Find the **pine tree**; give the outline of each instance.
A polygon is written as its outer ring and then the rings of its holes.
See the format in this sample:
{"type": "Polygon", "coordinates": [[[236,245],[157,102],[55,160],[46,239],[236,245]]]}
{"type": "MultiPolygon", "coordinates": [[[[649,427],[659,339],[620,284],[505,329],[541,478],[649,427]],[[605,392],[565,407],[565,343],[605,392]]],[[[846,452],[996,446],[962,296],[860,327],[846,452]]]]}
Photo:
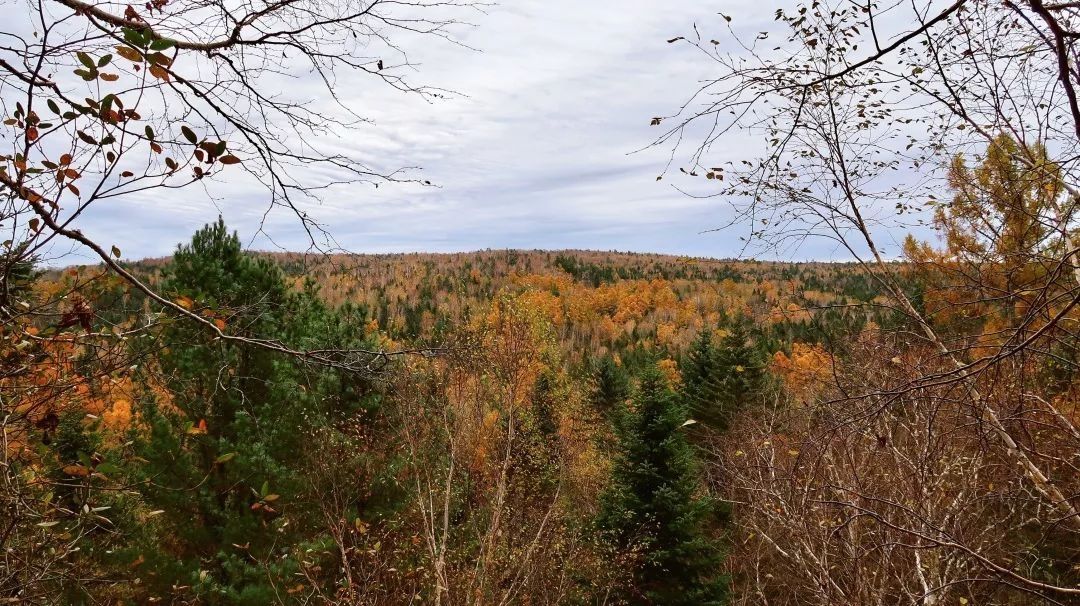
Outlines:
{"type": "Polygon", "coordinates": [[[630,393],[629,377],[625,369],[616,364],[612,356],[604,356],[595,360],[593,375],[594,386],[592,400],[598,409],[606,412],[614,409],[626,400],[630,393]]]}
{"type": "MultiPolygon", "coordinates": [[[[318,517],[305,524],[310,501],[298,459],[314,434],[359,404],[362,388],[348,378],[326,370],[307,367],[293,359],[259,348],[206,339],[205,332],[187,322],[175,322],[160,339],[169,345],[159,356],[170,398],[168,402],[143,401],[140,415],[149,430],[134,433],[134,448],[146,464],[141,467],[143,496],[153,509],[162,511],[159,533],[134,546],[155,574],[145,580],[150,591],[167,595],[173,586],[187,587],[200,602],[212,604],[264,604],[281,601],[277,589],[296,579],[297,560],[281,555],[316,536],[318,517]]],[[[328,342],[343,348],[353,342],[365,319],[348,310],[330,311],[317,298],[312,283],[298,293],[287,288],[281,269],[271,261],[243,254],[239,240],[220,220],[196,233],[190,245],[180,247],[164,274],[161,289],[206,316],[223,322],[230,334],[278,340],[299,347],[328,342]]]]}
{"type": "Polygon", "coordinates": [[[641,554],[640,567],[635,571],[634,590],[625,599],[639,604],[689,605],[723,604],[727,594],[726,578],[720,572],[723,553],[715,534],[720,519],[718,505],[712,500],[699,494],[695,455],[682,430],[689,411],[669,386],[660,370],[654,366],[644,372],[634,400],[634,407],[622,415],[618,422],[619,452],[614,465],[611,486],[603,496],[598,526],[620,549],[641,554]]]}

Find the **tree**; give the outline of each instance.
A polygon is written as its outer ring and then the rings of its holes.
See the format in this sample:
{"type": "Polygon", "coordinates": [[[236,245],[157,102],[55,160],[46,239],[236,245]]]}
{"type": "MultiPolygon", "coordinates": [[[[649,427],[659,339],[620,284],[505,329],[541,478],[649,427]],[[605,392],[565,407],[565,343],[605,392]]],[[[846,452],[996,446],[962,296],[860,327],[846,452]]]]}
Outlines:
{"type": "MultiPolygon", "coordinates": [[[[283,600],[276,587],[294,588],[305,561],[295,555],[321,535],[324,521],[310,505],[320,497],[306,494],[308,484],[296,454],[313,447],[313,439],[334,439],[325,432],[363,407],[365,392],[354,376],[306,366],[291,358],[262,348],[229,342],[205,343],[198,328],[182,321],[171,326],[161,338],[170,345],[159,357],[167,398],[146,397],[138,413],[149,428],[133,432],[132,441],[142,463],[131,471],[149,508],[162,512],[155,526],[127,549],[132,560],[138,559],[151,572],[143,583],[150,596],[233,604],[261,604],[283,600]]],[[[197,313],[223,325],[233,325],[232,333],[268,335],[287,343],[335,341],[344,345],[360,345],[352,335],[361,334],[367,318],[352,315],[350,307],[339,311],[327,309],[312,290],[289,291],[281,271],[272,261],[243,254],[238,237],[220,221],[197,232],[189,245],[180,247],[166,270],[160,289],[197,313]]]]}
{"type": "Polygon", "coordinates": [[[713,341],[713,330],[704,327],[684,356],[679,368],[683,378],[682,394],[696,420],[713,422],[712,416],[723,398],[724,389],[722,383],[724,378],[718,370],[717,355],[713,341]]]}
{"type": "Polygon", "coordinates": [[[633,409],[624,413],[618,423],[619,449],[613,468],[611,486],[603,496],[598,525],[621,548],[641,555],[630,600],[637,603],[670,604],[722,604],[726,598],[726,579],[721,573],[722,551],[715,536],[718,519],[716,502],[700,493],[694,452],[682,430],[687,417],[687,407],[677,398],[658,369],[650,368],[643,373],[635,396],[633,409]]]}
{"type": "Polygon", "coordinates": [[[629,376],[625,369],[616,363],[612,356],[602,356],[593,362],[593,381],[594,385],[592,399],[600,411],[611,411],[624,403],[630,393],[629,376]]]}
{"type": "Polygon", "coordinates": [[[764,392],[766,379],[763,361],[757,348],[750,343],[743,319],[736,319],[730,323],[725,335],[714,345],[712,330],[702,330],[680,368],[683,378],[682,395],[687,402],[695,419],[715,429],[722,430],[728,426],[733,415],[742,407],[764,392]]]}
{"type": "MultiPolygon", "coordinates": [[[[838,245],[879,286],[882,296],[871,305],[891,309],[904,320],[890,329],[918,350],[948,362],[947,370],[928,360],[897,384],[891,375],[862,385],[863,391],[837,390],[832,396],[857,405],[846,408],[876,413],[849,419],[866,427],[888,409],[926,396],[926,391],[948,384],[974,412],[984,433],[972,448],[987,449],[1006,461],[1037,513],[1024,532],[1035,550],[1043,539],[1073,544],[1080,533],[1073,464],[1062,465],[1056,453],[1080,450],[1076,420],[1060,389],[1035,380],[1047,368],[1076,367],[1073,357],[1056,353],[1076,349],[1074,326],[1080,295],[1077,231],[1080,112],[1076,91],[1080,81],[1075,63],[1080,7],[1073,3],[1009,2],[999,4],[958,0],[949,3],[919,2],[910,5],[840,4],[815,1],[775,12],[777,27],[752,33],[747,41],[737,25],[724,25],[742,42],[732,54],[723,43],[696,36],[671,40],[693,44],[710,56],[718,72],[694,96],[705,104],[689,103],[679,115],[654,118],[654,125],[673,124],[656,140],[678,146],[690,140],[685,173],[706,178],[708,192],[730,200],[753,242],[776,252],[818,236],[838,245]],[[956,206],[936,214],[950,253],[908,249],[933,272],[935,263],[954,276],[943,288],[975,295],[950,306],[981,329],[980,314],[1003,301],[1021,305],[975,340],[918,303],[903,266],[890,262],[899,251],[887,249],[888,235],[926,221],[937,207],[942,185],[951,187],[956,206]],[[749,158],[716,158],[722,140],[737,132],[750,133],[759,144],[749,158]],[[1017,405],[999,400],[1000,391],[1019,390],[1017,405]],[[981,168],[969,171],[969,158],[980,159],[981,168]],[[704,125],[704,138],[689,134],[704,125]]],[[[917,550],[928,541],[946,557],[975,557],[989,585],[1002,592],[1034,593],[1045,599],[1077,599],[1079,589],[1036,568],[1018,573],[1009,560],[962,539],[944,540],[934,530],[903,525],[917,550]]],[[[885,508],[872,492],[865,504],[847,501],[838,529],[857,518],[888,524],[885,508]]],[[[901,356],[877,360],[878,365],[903,364],[901,356]]]]}

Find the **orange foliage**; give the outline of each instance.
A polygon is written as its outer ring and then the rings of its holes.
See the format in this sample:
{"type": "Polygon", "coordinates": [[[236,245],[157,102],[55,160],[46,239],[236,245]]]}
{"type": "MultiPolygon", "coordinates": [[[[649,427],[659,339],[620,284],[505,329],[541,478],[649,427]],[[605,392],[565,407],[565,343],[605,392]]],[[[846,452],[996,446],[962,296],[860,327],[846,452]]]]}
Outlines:
{"type": "Polygon", "coordinates": [[[832,372],[832,357],[822,346],[815,344],[806,344],[797,342],[792,344],[792,351],[790,356],[781,351],[775,352],[771,365],[772,371],[781,378],[787,391],[802,403],[808,402],[827,385],[832,372]]]}

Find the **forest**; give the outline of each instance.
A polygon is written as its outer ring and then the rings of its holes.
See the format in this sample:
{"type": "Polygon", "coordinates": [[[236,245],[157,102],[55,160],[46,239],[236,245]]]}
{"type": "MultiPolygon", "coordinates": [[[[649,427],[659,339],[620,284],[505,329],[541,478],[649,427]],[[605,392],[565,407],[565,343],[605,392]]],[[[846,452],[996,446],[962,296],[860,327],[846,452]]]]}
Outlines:
{"type": "Polygon", "coordinates": [[[486,7],[455,1],[149,2],[141,6],[74,0],[30,5],[30,29],[1,32],[18,43],[0,46],[0,195],[0,473],[0,604],[349,605],[975,605],[1080,604],[1080,106],[1080,5],[1070,2],[917,2],[912,6],[814,1],[766,12],[770,33],[723,14],[709,27],[739,43],[734,48],[701,34],[697,22],[664,45],[688,46],[715,73],[671,115],[644,118],[672,160],[644,181],[678,181],[678,196],[698,186],[731,217],[732,258],[576,249],[486,249],[469,252],[362,253],[343,249],[312,213],[338,187],[437,186],[398,169],[380,170],[318,138],[365,123],[335,91],[349,75],[434,102],[444,93],[411,82],[411,62],[390,60],[409,40],[452,42],[458,12],[486,7]],[[237,183],[251,184],[312,243],[306,251],[253,249],[252,236],[212,211],[164,257],[139,259],[122,253],[132,229],[119,222],[104,236],[87,217],[117,201],[151,195],[157,204],[216,190],[224,201],[237,183]],[[341,114],[292,99],[276,77],[312,73],[341,114]],[[815,238],[840,250],[840,260],[777,261],[815,238]],[[713,160],[735,131],[762,143],[745,161],[713,160]]]}

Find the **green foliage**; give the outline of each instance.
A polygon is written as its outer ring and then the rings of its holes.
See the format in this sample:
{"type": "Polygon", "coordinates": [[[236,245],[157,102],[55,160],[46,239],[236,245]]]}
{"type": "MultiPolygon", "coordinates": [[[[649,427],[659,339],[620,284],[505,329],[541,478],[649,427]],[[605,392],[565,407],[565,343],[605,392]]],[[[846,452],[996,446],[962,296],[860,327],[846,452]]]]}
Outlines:
{"type": "MultiPolygon", "coordinates": [[[[140,415],[150,429],[134,435],[134,447],[145,463],[136,471],[148,506],[163,512],[143,540],[142,554],[150,571],[146,583],[154,595],[169,595],[178,585],[208,604],[263,604],[282,600],[280,588],[294,585],[301,565],[292,548],[315,538],[322,523],[307,494],[309,486],[297,454],[312,447],[311,438],[336,420],[372,404],[362,382],[325,369],[313,368],[261,348],[207,339],[205,331],[187,322],[177,322],[161,338],[170,346],[158,356],[171,398],[169,402],[143,401],[140,415]]],[[[282,271],[270,261],[243,255],[239,241],[220,221],[197,232],[190,245],[180,247],[165,274],[161,289],[191,304],[198,312],[226,323],[228,333],[277,340],[302,348],[332,342],[336,348],[353,346],[366,318],[350,307],[332,311],[319,301],[313,283],[297,293],[286,288],[282,271]]]]}
{"type": "Polygon", "coordinates": [[[696,420],[720,431],[727,427],[732,416],[738,409],[763,393],[766,386],[766,372],[760,350],[749,342],[748,332],[743,322],[736,320],[729,324],[728,332],[716,344],[711,330],[707,329],[702,331],[684,358],[680,368],[683,378],[682,394],[696,420]]]}
{"type": "Polygon", "coordinates": [[[614,465],[611,488],[603,495],[598,526],[622,551],[640,554],[640,564],[635,575],[633,590],[625,597],[634,603],[674,605],[722,604],[726,600],[727,582],[721,571],[723,552],[716,535],[721,518],[717,503],[699,493],[698,470],[693,449],[684,435],[684,423],[688,417],[688,410],[669,386],[658,368],[643,372],[632,409],[623,414],[618,423],[619,449],[614,465]]]}
{"type": "Polygon", "coordinates": [[[613,410],[627,399],[630,394],[629,374],[623,368],[616,364],[612,356],[604,356],[596,359],[593,364],[593,381],[592,400],[597,409],[607,412],[613,410]]]}

